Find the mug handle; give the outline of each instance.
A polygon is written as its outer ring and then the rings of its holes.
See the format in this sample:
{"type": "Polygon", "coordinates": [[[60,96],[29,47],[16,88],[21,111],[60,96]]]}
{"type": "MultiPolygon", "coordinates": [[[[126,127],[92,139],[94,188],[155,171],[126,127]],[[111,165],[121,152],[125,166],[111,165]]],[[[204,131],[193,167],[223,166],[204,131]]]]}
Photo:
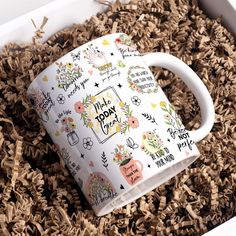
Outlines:
{"type": "Polygon", "coordinates": [[[201,117],[201,125],[198,129],[193,131],[189,131],[194,142],[197,142],[201,140],[206,136],[207,136],[213,126],[215,118],[215,114],[213,102],[211,97],[207,89],[204,84],[195,72],[186,64],[181,60],[176,57],[166,53],[158,52],[150,53],[143,56],[142,57],[145,63],[149,66],[158,66],[169,70],[175,74],[182,79],[187,86],[194,94],[198,102],[200,107],[201,117]]]}
{"type": "Polygon", "coordinates": [[[137,162],[139,164],[141,168],[140,169],[141,173],[143,170],[143,163],[142,165],[141,161],[137,160],[134,160],[136,164],[137,162]]]}

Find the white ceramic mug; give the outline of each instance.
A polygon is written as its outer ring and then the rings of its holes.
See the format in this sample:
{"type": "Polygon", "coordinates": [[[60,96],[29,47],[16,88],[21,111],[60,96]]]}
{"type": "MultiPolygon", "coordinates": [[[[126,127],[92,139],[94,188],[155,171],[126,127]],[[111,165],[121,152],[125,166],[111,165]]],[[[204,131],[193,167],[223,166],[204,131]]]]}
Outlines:
{"type": "Polygon", "coordinates": [[[163,53],[153,53],[141,56],[128,35],[121,33],[116,33],[99,38],[83,45],[64,56],[48,67],[33,81],[28,90],[28,95],[32,103],[53,141],[57,145],[59,154],[64,160],[97,215],[101,216],[127,204],[155,188],[187,167],[199,156],[199,152],[194,142],[198,142],[210,132],[214,122],[214,107],[210,96],[205,86],[196,74],[185,63],[173,56],[163,53]],[[187,131],[163,92],[156,82],[148,66],[159,66],[170,70],[182,79],[191,90],[197,99],[201,110],[202,123],[200,129],[193,131],[187,131]]]}

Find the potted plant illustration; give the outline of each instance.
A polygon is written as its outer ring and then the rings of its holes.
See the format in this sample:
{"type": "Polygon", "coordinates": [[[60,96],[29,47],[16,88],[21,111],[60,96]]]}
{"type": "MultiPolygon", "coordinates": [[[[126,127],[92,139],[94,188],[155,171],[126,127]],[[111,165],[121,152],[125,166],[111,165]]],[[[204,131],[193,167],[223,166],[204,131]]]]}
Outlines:
{"type": "Polygon", "coordinates": [[[131,152],[127,149],[125,149],[123,145],[117,145],[113,153],[114,155],[113,161],[117,163],[119,166],[120,171],[123,176],[130,185],[133,185],[143,179],[142,171],[143,169],[143,164],[138,160],[134,160],[131,152]]]}
{"type": "Polygon", "coordinates": [[[62,123],[61,132],[65,132],[67,133],[67,137],[68,143],[72,146],[76,145],[79,141],[79,138],[77,134],[74,130],[76,128],[76,124],[74,122],[73,118],[69,117],[64,117],[61,122],[62,123]]]}
{"type": "Polygon", "coordinates": [[[65,64],[61,63],[56,63],[58,67],[57,70],[57,74],[56,79],[58,83],[58,87],[61,88],[62,88],[66,91],[70,85],[80,78],[82,75],[82,69],[75,63],[69,62],[65,64]]]}

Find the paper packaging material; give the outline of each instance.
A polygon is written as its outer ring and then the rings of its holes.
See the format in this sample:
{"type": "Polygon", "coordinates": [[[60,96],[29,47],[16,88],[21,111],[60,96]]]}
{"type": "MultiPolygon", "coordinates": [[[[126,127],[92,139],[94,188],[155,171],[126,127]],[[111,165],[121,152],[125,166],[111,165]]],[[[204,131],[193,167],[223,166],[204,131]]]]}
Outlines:
{"type": "MultiPolygon", "coordinates": [[[[37,9],[37,5],[32,1],[32,5],[29,9],[36,9],[0,26],[0,49],[8,42],[25,42],[30,41],[35,30],[30,19],[33,19],[36,25],[40,25],[44,16],[46,16],[50,19],[45,28],[44,40],[57,31],[74,23],[75,22],[82,22],[98,12],[104,10],[106,7],[91,0],[84,1],[82,0],[51,0],[52,2],[37,9]],[[80,14],[78,14],[78,9],[80,9],[80,14]],[[62,13],[63,8],[63,15],[62,13]]],[[[235,23],[236,11],[236,2],[233,0],[213,0],[199,0],[202,6],[210,16],[216,17],[217,16],[222,16],[224,23],[233,34],[236,35],[236,27],[235,23]]],[[[236,221],[236,217],[232,218],[232,219],[217,227],[204,235],[209,236],[215,236],[224,234],[226,236],[234,235],[236,221]]],[[[21,13],[11,12],[11,14],[19,15],[21,13]]],[[[121,2],[127,2],[126,0],[121,2]]],[[[5,14],[9,14],[7,11],[5,14]]],[[[14,16],[10,17],[14,19],[14,16]]]]}
{"type": "MultiPolygon", "coordinates": [[[[52,2],[37,9],[36,8],[40,5],[32,2],[33,7],[27,9],[35,9],[27,14],[20,16],[12,20],[7,23],[0,25],[0,48],[8,42],[12,41],[17,42],[25,42],[30,41],[35,30],[31,21],[32,18],[38,27],[41,24],[43,16],[49,17],[50,19],[45,28],[45,32],[44,39],[46,39],[51,35],[61,29],[71,25],[75,22],[80,23],[84,22],[86,19],[100,11],[104,11],[106,8],[105,6],[93,0],[85,0],[87,1],[79,0],[49,0],[52,2]],[[78,8],[80,13],[78,15],[78,8]]],[[[205,8],[206,13],[211,13],[208,15],[215,17],[222,16],[226,26],[230,31],[236,35],[236,27],[235,23],[236,13],[236,0],[198,0],[204,9],[205,8]]],[[[12,11],[9,11],[4,14],[9,18],[7,15],[12,14],[12,11]]],[[[121,0],[121,2],[130,2],[127,0],[121,0]]],[[[18,13],[13,13],[16,17],[18,13]]],[[[20,11],[24,13],[24,10],[20,11]]]]}

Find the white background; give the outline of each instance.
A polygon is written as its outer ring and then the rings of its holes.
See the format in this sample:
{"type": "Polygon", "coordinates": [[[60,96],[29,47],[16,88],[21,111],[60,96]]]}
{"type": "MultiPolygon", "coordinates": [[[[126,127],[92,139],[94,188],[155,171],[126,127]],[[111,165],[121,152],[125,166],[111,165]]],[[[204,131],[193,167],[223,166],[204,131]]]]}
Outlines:
{"type": "MultiPolygon", "coordinates": [[[[0,25],[5,23],[9,21],[30,11],[40,7],[50,2],[57,1],[59,0],[0,0],[0,25]]],[[[216,16],[223,15],[225,22],[234,33],[236,32],[235,21],[236,17],[236,0],[199,0],[205,8],[209,10],[212,16],[216,16]]],[[[230,220],[218,227],[203,236],[235,236],[236,226],[236,216],[230,220]]],[[[93,1],[91,0],[77,0],[84,3],[87,1],[93,1]]],[[[78,14],[80,13],[78,8],[78,14]]],[[[0,37],[1,39],[1,34],[0,37]]]]}
{"type": "Polygon", "coordinates": [[[0,24],[2,24],[16,17],[24,14],[28,12],[46,4],[53,1],[54,0],[5,0],[0,0],[0,24]]]}

